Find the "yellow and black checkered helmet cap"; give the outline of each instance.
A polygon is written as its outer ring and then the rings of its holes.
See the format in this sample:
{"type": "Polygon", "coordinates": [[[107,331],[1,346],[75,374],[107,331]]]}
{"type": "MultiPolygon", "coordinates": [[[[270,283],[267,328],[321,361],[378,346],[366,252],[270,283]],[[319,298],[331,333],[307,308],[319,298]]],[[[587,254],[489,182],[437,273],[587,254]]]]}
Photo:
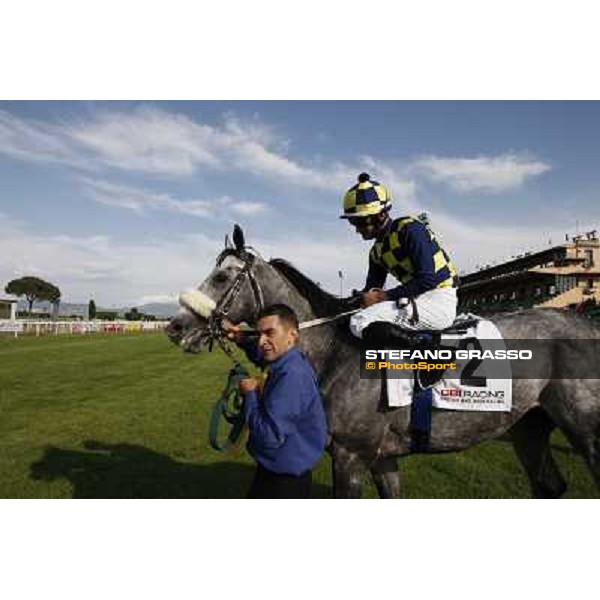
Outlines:
{"type": "Polygon", "coordinates": [[[349,189],[344,196],[343,201],[343,208],[344,214],[339,218],[366,217],[377,214],[391,207],[391,198],[386,188],[376,181],[372,181],[367,173],[361,173],[358,177],[358,183],[349,189]]]}

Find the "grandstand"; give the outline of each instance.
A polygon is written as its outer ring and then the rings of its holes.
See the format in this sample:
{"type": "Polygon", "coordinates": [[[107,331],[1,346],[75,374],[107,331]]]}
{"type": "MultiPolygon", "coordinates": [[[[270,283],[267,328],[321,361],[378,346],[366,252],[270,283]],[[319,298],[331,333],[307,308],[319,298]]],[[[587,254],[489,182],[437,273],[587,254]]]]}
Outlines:
{"type": "Polygon", "coordinates": [[[486,267],[462,277],[459,289],[459,304],[462,310],[477,312],[491,312],[535,307],[546,308],[575,308],[584,303],[596,305],[600,299],[600,241],[595,230],[575,237],[565,243],[534,253],[526,253],[501,264],[486,267]]]}

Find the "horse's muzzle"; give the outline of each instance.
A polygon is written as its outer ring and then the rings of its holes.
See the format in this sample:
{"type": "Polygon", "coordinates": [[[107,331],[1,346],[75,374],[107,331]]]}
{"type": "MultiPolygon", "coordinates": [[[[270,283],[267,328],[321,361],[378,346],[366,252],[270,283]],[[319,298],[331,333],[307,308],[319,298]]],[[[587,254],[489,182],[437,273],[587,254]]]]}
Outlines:
{"type": "Polygon", "coordinates": [[[205,319],[201,319],[186,310],[177,316],[172,318],[165,329],[165,331],[170,341],[181,348],[184,352],[200,352],[206,336],[207,323],[205,319]]]}
{"type": "Polygon", "coordinates": [[[184,329],[180,319],[177,317],[173,317],[169,322],[165,329],[165,332],[169,338],[170,341],[178,345],[183,337],[183,333],[184,329]]]}

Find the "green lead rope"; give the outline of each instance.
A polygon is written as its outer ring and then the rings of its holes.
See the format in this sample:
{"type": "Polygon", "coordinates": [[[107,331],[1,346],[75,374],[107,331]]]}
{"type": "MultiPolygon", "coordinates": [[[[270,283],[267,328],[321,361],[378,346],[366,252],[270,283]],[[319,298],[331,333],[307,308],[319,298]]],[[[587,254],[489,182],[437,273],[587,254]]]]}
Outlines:
{"type": "Polygon", "coordinates": [[[209,429],[209,440],[211,447],[218,451],[226,451],[237,442],[243,430],[244,426],[243,397],[239,390],[239,383],[241,380],[249,377],[247,370],[240,364],[236,363],[230,371],[227,383],[219,399],[216,403],[211,414],[209,429]],[[219,441],[219,429],[221,417],[231,426],[227,435],[223,441],[219,441]]]}

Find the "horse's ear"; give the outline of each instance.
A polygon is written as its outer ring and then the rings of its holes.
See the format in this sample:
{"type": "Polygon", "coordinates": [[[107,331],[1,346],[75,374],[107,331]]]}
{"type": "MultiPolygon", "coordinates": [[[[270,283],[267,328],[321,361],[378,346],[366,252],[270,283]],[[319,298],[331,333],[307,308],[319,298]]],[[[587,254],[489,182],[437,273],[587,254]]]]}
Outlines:
{"type": "Polygon", "coordinates": [[[242,228],[238,224],[234,224],[233,239],[235,249],[239,252],[243,251],[245,247],[245,243],[244,234],[242,228]]]}
{"type": "Polygon", "coordinates": [[[232,244],[231,243],[230,239],[228,235],[226,235],[225,238],[225,248],[228,249],[233,248],[232,244]]]}

